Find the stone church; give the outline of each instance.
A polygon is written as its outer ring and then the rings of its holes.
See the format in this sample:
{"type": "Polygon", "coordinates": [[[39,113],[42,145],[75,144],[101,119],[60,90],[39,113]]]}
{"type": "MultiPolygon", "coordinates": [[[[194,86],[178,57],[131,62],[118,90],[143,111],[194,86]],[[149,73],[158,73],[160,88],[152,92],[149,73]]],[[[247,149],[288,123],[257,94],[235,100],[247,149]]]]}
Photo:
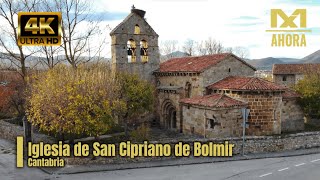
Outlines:
{"type": "Polygon", "coordinates": [[[241,136],[242,130],[242,108],[250,109],[246,131],[247,135],[265,135],[280,134],[281,132],[303,130],[304,126],[303,113],[300,107],[297,103],[298,94],[284,86],[259,78],[253,76],[256,69],[245,61],[231,53],[226,53],[193,57],[172,58],[160,64],[160,56],[158,42],[158,35],[144,18],[146,12],[133,7],[130,14],[116,27],[110,33],[111,37],[112,67],[113,71],[124,71],[137,74],[143,79],[148,81],[156,86],[156,109],[152,116],[152,120],[158,122],[160,127],[187,134],[193,134],[200,135],[204,137],[234,137],[241,136]]]}

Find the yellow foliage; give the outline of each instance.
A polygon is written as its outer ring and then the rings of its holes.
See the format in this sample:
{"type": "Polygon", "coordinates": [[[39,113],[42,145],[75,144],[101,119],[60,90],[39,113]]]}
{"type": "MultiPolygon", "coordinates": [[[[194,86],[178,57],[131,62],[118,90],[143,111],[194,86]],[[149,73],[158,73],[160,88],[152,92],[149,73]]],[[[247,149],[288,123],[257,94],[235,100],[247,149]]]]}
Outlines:
{"type": "Polygon", "coordinates": [[[27,99],[28,105],[27,112],[28,118],[34,125],[38,125],[41,130],[55,133],[74,134],[84,134],[92,136],[97,136],[107,131],[113,122],[112,113],[112,104],[110,104],[117,96],[119,86],[106,67],[101,67],[89,68],[82,66],[80,66],[76,69],[62,65],[58,66],[45,72],[35,75],[30,82],[29,95],[27,99]]]}
{"type": "Polygon", "coordinates": [[[302,106],[304,111],[306,115],[310,117],[319,118],[320,116],[320,68],[318,71],[310,72],[306,74],[302,80],[298,81],[294,88],[298,92],[302,95],[299,101],[302,106]]]}

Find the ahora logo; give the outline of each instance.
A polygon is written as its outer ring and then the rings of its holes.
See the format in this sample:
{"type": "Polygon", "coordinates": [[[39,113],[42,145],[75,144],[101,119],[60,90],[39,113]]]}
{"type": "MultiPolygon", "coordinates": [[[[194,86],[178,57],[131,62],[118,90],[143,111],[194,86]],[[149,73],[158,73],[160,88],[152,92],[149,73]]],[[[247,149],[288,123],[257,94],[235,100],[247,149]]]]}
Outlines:
{"type": "Polygon", "coordinates": [[[289,16],[288,16],[280,9],[271,9],[271,29],[265,31],[268,32],[273,32],[271,46],[274,47],[305,47],[306,45],[306,40],[305,33],[307,32],[311,32],[311,30],[306,29],[307,27],[307,18],[306,9],[297,9],[289,16]],[[299,20],[298,26],[295,20],[299,20]],[[279,19],[281,19],[283,23],[280,23],[279,19]]]}
{"type": "Polygon", "coordinates": [[[55,45],[61,45],[61,12],[18,12],[18,46],[29,46],[33,45],[33,46],[37,45],[41,46],[46,45],[50,46],[55,45]]]}

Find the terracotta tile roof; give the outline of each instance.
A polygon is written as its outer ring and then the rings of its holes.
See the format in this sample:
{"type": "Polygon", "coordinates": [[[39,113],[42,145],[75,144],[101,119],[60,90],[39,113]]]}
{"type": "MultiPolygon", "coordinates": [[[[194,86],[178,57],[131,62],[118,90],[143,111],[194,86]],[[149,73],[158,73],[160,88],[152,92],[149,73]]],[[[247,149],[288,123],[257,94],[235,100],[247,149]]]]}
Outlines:
{"type": "Polygon", "coordinates": [[[250,91],[256,90],[259,91],[282,91],[286,89],[288,89],[287,88],[281,85],[256,77],[252,77],[234,76],[230,76],[206,87],[209,89],[222,89],[220,90],[226,89],[231,90],[250,91]]]}
{"type": "Polygon", "coordinates": [[[320,64],[274,64],[273,66],[272,73],[275,74],[301,74],[312,71],[320,71],[320,64]]]}
{"type": "Polygon", "coordinates": [[[243,60],[236,56],[230,53],[220,53],[222,54],[207,55],[203,56],[183,57],[179,58],[175,58],[168,60],[160,65],[160,68],[158,72],[202,72],[206,69],[210,67],[215,65],[231,56],[235,58],[249,66],[255,70],[257,70],[255,68],[247,63],[243,60]]]}
{"type": "Polygon", "coordinates": [[[247,104],[247,103],[234,99],[226,95],[222,94],[212,94],[210,95],[202,96],[198,96],[190,98],[181,99],[180,102],[180,103],[193,105],[197,105],[209,107],[237,107],[246,106],[247,104]]]}
{"type": "Polygon", "coordinates": [[[282,94],[282,97],[285,99],[297,98],[301,97],[301,95],[295,91],[290,89],[288,89],[285,91],[286,92],[282,94]]]}

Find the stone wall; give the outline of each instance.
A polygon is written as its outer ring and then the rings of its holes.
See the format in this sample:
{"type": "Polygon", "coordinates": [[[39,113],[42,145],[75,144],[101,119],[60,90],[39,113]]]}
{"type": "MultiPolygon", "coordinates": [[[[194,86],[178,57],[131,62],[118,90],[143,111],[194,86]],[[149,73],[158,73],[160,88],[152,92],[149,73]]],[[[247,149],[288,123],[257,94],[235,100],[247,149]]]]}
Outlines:
{"type": "MultiPolygon", "coordinates": [[[[244,154],[255,153],[278,152],[302,149],[319,148],[320,146],[320,132],[307,132],[303,133],[290,134],[282,136],[246,136],[244,152],[246,153],[244,154]]],[[[242,138],[203,138],[199,139],[175,139],[171,140],[159,141],[157,142],[160,143],[166,143],[175,144],[179,142],[183,142],[192,145],[195,141],[205,143],[207,142],[222,143],[225,141],[229,141],[229,143],[235,144],[233,151],[233,155],[241,154],[242,150],[242,138]]],[[[152,143],[158,143],[154,142],[149,142],[152,143]]]]}
{"type": "Polygon", "coordinates": [[[250,112],[248,120],[249,122],[249,127],[247,130],[247,135],[264,135],[281,134],[281,113],[282,97],[279,92],[253,92],[255,91],[247,92],[233,92],[231,91],[226,93],[232,97],[233,97],[248,103],[248,109],[250,109],[250,112]]]}
{"type": "Polygon", "coordinates": [[[254,72],[256,71],[249,66],[235,58],[231,56],[230,58],[225,60],[206,70],[201,74],[203,77],[203,84],[204,84],[203,88],[204,88],[209,85],[216,82],[229,76],[254,76],[254,72]]]}
{"type": "Polygon", "coordinates": [[[173,86],[182,87],[183,89],[182,94],[184,98],[185,96],[184,91],[186,87],[186,84],[189,83],[191,84],[191,95],[190,97],[202,95],[204,95],[203,82],[202,84],[203,80],[202,76],[197,75],[194,73],[185,73],[185,75],[180,75],[162,76],[157,76],[157,80],[159,80],[160,84],[157,85],[160,86],[173,86]]]}
{"type": "MultiPolygon", "coordinates": [[[[24,131],[22,126],[17,125],[7,122],[4,120],[0,120],[0,137],[11,141],[16,141],[16,137],[18,136],[22,136],[24,135],[24,131]]],[[[45,143],[51,143],[55,142],[55,139],[49,136],[43,134],[37,133],[32,133],[32,138],[33,142],[39,142],[41,141],[45,143]]],[[[6,120],[9,121],[11,120],[6,120]]]]}
{"type": "Polygon", "coordinates": [[[284,75],[273,75],[273,81],[278,84],[284,85],[290,87],[296,83],[296,79],[295,75],[289,74],[291,75],[286,74],[284,75]],[[286,77],[286,81],[283,81],[283,77],[285,76],[286,77]]]}
{"type": "Polygon", "coordinates": [[[204,137],[210,137],[208,138],[219,137],[239,137],[242,133],[242,129],[241,125],[242,123],[242,119],[241,108],[208,108],[196,106],[187,105],[183,105],[182,108],[183,114],[182,112],[183,120],[183,133],[188,134],[193,134],[200,135],[204,137]],[[212,129],[209,123],[209,119],[213,119],[216,125],[212,129]]]}
{"type": "Polygon", "coordinates": [[[283,99],[283,102],[281,116],[281,131],[284,132],[297,131],[304,130],[304,114],[301,107],[297,102],[295,98],[290,98],[292,99],[283,99]]]}

